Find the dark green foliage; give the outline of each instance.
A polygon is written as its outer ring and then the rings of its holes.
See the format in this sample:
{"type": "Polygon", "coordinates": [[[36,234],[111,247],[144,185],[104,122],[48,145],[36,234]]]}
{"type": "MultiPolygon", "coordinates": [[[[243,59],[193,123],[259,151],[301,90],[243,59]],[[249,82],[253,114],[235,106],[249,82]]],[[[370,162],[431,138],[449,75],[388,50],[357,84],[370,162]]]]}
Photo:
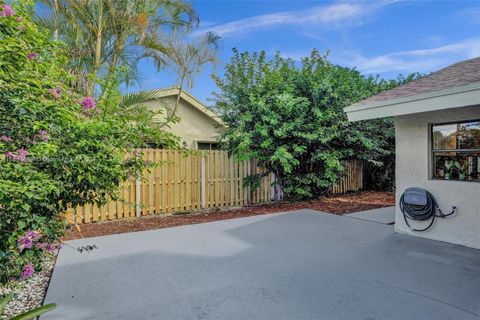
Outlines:
{"type": "Polygon", "coordinates": [[[223,137],[225,146],[241,159],[255,158],[267,166],[268,172],[275,172],[287,197],[293,199],[315,198],[327,193],[343,171],[342,160],[349,159],[361,159],[374,163],[380,168],[384,168],[386,160],[390,161],[394,151],[394,132],[392,119],[382,119],[353,123],[349,122],[342,108],[397,85],[398,81],[386,81],[373,77],[365,77],[355,70],[331,64],[315,50],[297,66],[292,60],[282,58],[279,53],[272,60],[268,60],[265,53],[239,53],[235,48],[231,60],[227,65],[224,78],[214,77],[220,92],[215,94],[215,106],[229,127],[223,137]]]}
{"type": "MultiPolygon", "coordinates": [[[[65,54],[65,45],[50,40],[49,33],[32,23],[25,7],[19,4],[14,15],[0,16],[0,284],[21,276],[25,278],[40,270],[42,257],[56,249],[60,238],[67,225],[64,213],[68,206],[73,207],[87,203],[104,203],[109,195],[115,197],[119,182],[139,172],[144,166],[139,156],[132,155],[133,147],[140,147],[153,130],[150,124],[152,114],[139,108],[131,111],[122,104],[120,95],[114,90],[109,90],[109,95],[95,104],[94,97],[86,97],[72,89],[71,84],[73,79],[65,68],[69,61],[65,54]]],[[[153,140],[169,145],[177,143],[172,135],[158,130],[153,140]]],[[[25,5],[34,3],[25,0],[25,5]]]]}

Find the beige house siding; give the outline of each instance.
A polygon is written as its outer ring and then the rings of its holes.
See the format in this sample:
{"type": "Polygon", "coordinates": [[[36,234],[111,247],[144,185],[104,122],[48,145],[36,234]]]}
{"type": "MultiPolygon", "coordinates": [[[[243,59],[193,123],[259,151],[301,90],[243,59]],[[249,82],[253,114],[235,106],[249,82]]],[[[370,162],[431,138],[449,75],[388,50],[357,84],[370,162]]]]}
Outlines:
{"type": "MultiPolygon", "coordinates": [[[[453,108],[448,110],[420,113],[395,117],[396,141],[396,196],[398,200],[407,187],[419,187],[429,190],[434,196],[443,212],[449,212],[452,206],[457,206],[457,213],[453,216],[443,219],[437,218],[432,228],[425,232],[412,232],[405,223],[397,201],[395,222],[395,231],[412,235],[459,244],[480,249],[480,183],[476,182],[445,180],[431,180],[431,161],[430,153],[431,143],[429,126],[433,123],[478,119],[480,115],[480,106],[471,106],[473,107],[453,108]]],[[[426,222],[410,221],[413,227],[425,226],[426,222]]]]}
{"type": "MultiPolygon", "coordinates": [[[[182,98],[175,114],[181,119],[178,123],[173,124],[168,128],[166,130],[170,131],[180,137],[182,146],[193,149],[197,149],[197,142],[216,142],[219,135],[224,128],[219,119],[212,116],[213,114],[209,111],[208,115],[204,110],[199,109],[198,101],[194,102],[198,105],[196,106],[182,98]]],[[[161,102],[150,102],[144,105],[154,110],[163,110],[166,108],[173,109],[176,101],[176,95],[171,95],[163,98],[161,102]]],[[[165,120],[165,115],[161,116],[157,116],[155,120],[160,121],[165,120]]],[[[187,96],[186,98],[195,99],[191,96],[187,96]]]]}

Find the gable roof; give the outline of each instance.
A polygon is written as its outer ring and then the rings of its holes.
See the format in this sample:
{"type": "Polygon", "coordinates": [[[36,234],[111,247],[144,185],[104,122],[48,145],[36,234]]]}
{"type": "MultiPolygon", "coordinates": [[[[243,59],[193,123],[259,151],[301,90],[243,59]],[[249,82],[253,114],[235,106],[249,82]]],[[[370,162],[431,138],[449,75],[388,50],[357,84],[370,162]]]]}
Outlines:
{"type": "MultiPolygon", "coordinates": [[[[192,105],[196,109],[204,114],[219,124],[225,127],[226,125],[216,113],[209,109],[201,102],[191,94],[183,89],[180,98],[192,105]]],[[[180,91],[178,87],[171,87],[167,88],[155,90],[161,97],[178,96],[179,92],[180,91]]]]}
{"type": "Polygon", "coordinates": [[[465,106],[470,105],[480,104],[480,57],[456,63],[431,74],[366,99],[350,106],[345,109],[350,120],[361,120],[421,112],[465,106]],[[374,113],[371,109],[376,109],[374,113]],[[387,106],[389,110],[385,109],[387,106]]]}

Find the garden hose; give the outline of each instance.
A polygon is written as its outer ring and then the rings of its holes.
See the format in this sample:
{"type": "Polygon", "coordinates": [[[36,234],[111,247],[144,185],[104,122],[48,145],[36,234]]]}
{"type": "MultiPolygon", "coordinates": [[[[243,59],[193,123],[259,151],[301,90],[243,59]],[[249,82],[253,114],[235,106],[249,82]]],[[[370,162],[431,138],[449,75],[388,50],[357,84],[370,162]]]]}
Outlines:
{"type": "Polygon", "coordinates": [[[429,191],[417,188],[407,188],[400,198],[399,202],[400,210],[402,211],[404,218],[406,224],[411,230],[420,232],[425,231],[431,228],[434,222],[436,217],[444,218],[449,216],[455,213],[456,207],[452,207],[452,211],[447,214],[443,214],[438,206],[436,201],[432,194],[429,191]],[[425,194],[425,204],[419,204],[414,201],[406,201],[405,196],[408,192],[413,190],[424,192],[425,194]],[[422,229],[418,229],[412,228],[408,221],[409,219],[416,221],[425,221],[430,220],[430,223],[426,227],[422,229]]]}

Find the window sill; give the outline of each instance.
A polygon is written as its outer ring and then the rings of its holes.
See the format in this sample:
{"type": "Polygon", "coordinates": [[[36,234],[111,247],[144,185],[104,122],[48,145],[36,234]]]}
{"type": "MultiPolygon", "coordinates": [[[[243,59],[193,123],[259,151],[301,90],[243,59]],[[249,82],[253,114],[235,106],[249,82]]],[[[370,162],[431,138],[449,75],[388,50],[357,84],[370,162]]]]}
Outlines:
{"type": "Polygon", "coordinates": [[[467,183],[480,183],[480,180],[467,180],[449,179],[443,179],[431,178],[428,180],[433,181],[441,181],[450,182],[467,183]]]}

